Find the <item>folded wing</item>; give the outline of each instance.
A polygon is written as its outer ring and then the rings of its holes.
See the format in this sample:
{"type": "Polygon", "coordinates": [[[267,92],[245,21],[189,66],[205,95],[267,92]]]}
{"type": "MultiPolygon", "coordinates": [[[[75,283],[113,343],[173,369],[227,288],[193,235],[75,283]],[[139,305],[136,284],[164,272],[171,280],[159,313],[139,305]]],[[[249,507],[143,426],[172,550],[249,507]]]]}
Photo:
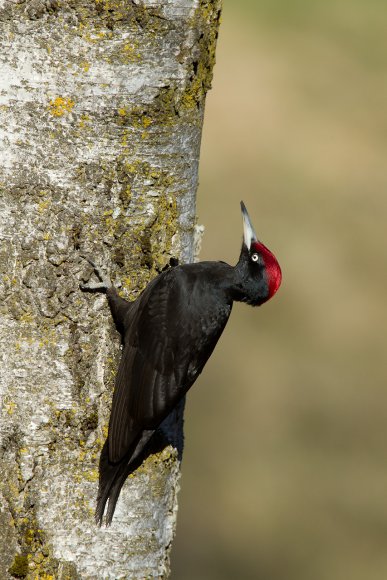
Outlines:
{"type": "Polygon", "coordinates": [[[222,332],[230,314],[231,306],[217,303],[202,304],[209,296],[201,287],[200,279],[194,269],[181,266],[163,273],[150,284],[135,303],[125,329],[124,349],[117,376],[109,428],[109,460],[115,463],[134,452],[139,455],[143,431],[153,432],[172,410],[194,382],[211,354],[222,332]],[[199,300],[203,291],[203,301],[199,300]]]}

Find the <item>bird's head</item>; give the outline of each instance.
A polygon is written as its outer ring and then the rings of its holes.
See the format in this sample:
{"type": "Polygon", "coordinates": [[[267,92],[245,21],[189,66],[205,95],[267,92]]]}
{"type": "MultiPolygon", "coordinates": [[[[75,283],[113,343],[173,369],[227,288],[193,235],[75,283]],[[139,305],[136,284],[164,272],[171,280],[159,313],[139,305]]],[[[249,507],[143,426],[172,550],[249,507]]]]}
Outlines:
{"type": "Polygon", "coordinates": [[[269,300],[277,291],[281,283],[282,277],[281,269],[276,258],[268,248],[258,240],[256,235],[246,208],[242,201],[241,206],[243,220],[244,236],[240,257],[235,269],[237,277],[235,290],[237,295],[236,299],[250,304],[256,306],[260,305],[269,300]]]}

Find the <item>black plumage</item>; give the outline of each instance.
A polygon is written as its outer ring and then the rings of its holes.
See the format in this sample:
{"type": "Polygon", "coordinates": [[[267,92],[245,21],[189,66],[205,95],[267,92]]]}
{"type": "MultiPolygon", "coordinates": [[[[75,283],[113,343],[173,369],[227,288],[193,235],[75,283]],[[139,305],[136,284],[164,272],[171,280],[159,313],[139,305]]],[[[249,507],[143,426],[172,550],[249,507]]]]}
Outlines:
{"type": "Polygon", "coordinates": [[[96,521],[101,524],[108,499],[109,501],[105,523],[110,524],[121,488],[127,477],[139,464],[145,447],[157,428],[181,400],[196,380],[214,349],[230,316],[233,301],[245,301],[253,305],[261,304],[270,298],[278,288],[281,280],[281,272],[277,261],[271,253],[257,240],[246,210],[242,204],[244,223],[244,241],[238,264],[234,267],[222,262],[203,262],[176,266],[164,271],[151,281],[135,302],[128,302],[119,296],[116,290],[94,265],[103,284],[89,285],[84,289],[105,291],[107,296],[114,320],[123,337],[123,351],[117,375],[107,438],[101,454],[99,491],[97,500],[96,521]]]}

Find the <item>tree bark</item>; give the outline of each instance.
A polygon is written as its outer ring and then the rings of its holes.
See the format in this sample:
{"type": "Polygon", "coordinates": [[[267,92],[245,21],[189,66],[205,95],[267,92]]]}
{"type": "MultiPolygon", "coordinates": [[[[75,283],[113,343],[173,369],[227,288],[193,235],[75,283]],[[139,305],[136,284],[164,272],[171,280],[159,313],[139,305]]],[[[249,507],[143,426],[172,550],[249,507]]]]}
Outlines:
{"type": "Polygon", "coordinates": [[[96,578],[166,578],[169,571],[169,552],[176,524],[179,458],[176,450],[182,411],[169,419],[171,445],[150,456],[124,485],[111,528],[96,528],[93,517],[97,489],[99,452],[105,438],[120,346],[104,296],[81,293],[78,285],[92,276],[92,269],[80,255],[87,254],[106,267],[126,298],[133,299],[173,256],[190,262],[194,256],[195,208],[199,152],[205,95],[211,84],[221,0],[45,0],[0,0],[0,272],[1,276],[0,381],[1,411],[0,438],[0,578],[57,579],[96,578]]]}

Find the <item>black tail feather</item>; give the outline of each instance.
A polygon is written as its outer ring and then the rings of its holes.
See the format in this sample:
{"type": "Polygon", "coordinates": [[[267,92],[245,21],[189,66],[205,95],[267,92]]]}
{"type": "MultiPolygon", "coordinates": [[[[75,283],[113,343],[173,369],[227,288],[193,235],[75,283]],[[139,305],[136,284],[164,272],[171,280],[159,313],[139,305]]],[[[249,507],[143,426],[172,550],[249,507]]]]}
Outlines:
{"type": "Polygon", "coordinates": [[[110,489],[108,505],[106,513],[105,520],[106,526],[109,526],[111,524],[114,513],[116,506],[122,487],[126,480],[129,474],[134,471],[134,467],[131,465],[126,465],[124,469],[117,476],[113,484],[110,489]]]}
{"type": "Polygon", "coordinates": [[[151,438],[155,431],[144,431],[134,450],[126,455],[119,463],[110,463],[109,458],[108,439],[106,440],[101,453],[99,467],[99,489],[97,499],[97,505],[95,514],[95,518],[97,525],[101,526],[103,522],[103,518],[107,502],[108,504],[105,520],[106,527],[110,525],[113,517],[117,501],[122,487],[128,476],[138,468],[149,454],[158,450],[149,445],[151,438]]]}
{"type": "Polygon", "coordinates": [[[136,444],[120,462],[110,463],[109,458],[108,437],[101,452],[99,467],[99,487],[95,517],[97,525],[102,526],[106,506],[108,502],[105,519],[106,527],[111,524],[117,502],[123,485],[128,476],[136,470],[149,455],[163,450],[167,445],[171,445],[177,449],[179,458],[181,460],[183,448],[183,414],[185,399],[184,397],[156,431],[150,430],[144,430],[136,444]]]}
{"type": "Polygon", "coordinates": [[[122,466],[121,463],[115,464],[110,464],[108,457],[108,440],[107,438],[101,452],[99,467],[99,487],[97,499],[97,505],[95,515],[96,522],[99,526],[102,525],[105,508],[107,501],[108,501],[111,489],[122,466]]]}

